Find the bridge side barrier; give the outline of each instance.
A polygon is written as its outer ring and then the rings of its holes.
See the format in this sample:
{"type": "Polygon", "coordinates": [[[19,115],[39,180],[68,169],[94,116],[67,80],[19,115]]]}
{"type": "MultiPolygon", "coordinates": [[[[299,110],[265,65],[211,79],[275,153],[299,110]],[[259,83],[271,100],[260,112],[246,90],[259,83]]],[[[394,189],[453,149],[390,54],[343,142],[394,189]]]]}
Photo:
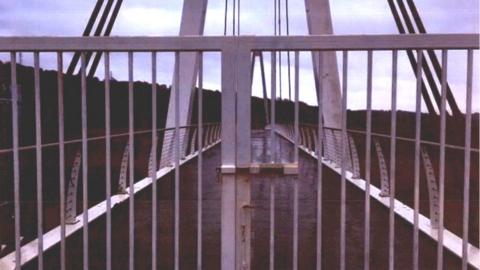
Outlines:
{"type": "MultiPolygon", "coordinates": [[[[427,148],[423,145],[421,152],[428,189],[430,212],[429,216],[419,213],[419,230],[437,242],[439,238],[438,229],[438,188],[430,158],[428,154],[427,148]]],[[[381,178],[381,189],[371,184],[369,189],[370,191],[370,196],[386,207],[390,209],[390,182],[388,178],[388,167],[383,154],[380,141],[374,138],[374,146],[377,151],[377,156],[379,160],[379,174],[381,178]]],[[[355,152],[356,154],[347,156],[351,159],[353,170],[347,169],[347,179],[350,183],[364,191],[366,190],[366,181],[362,179],[359,170],[359,160],[355,145],[353,134],[366,134],[357,130],[349,130],[348,137],[350,141],[351,153],[355,152]]],[[[442,234],[443,240],[442,246],[461,258],[464,256],[462,246],[463,239],[448,229],[444,229],[442,234]]],[[[323,153],[321,159],[323,164],[329,167],[337,173],[341,174],[341,165],[335,162],[339,162],[334,150],[328,151],[328,148],[338,147],[338,145],[330,146],[327,142],[336,142],[332,137],[335,135],[331,135],[331,140],[324,139],[323,153]]],[[[393,198],[394,202],[393,207],[396,214],[414,226],[415,213],[413,209],[396,198],[393,198]]],[[[480,249],[476,247],[472,244],[468,243],[467,249],[469,253],[469,259],[468,263],[478,268],[480,265],[480,249]]],[[[289,131],[288,124],[279,124],[276,129],[277,134],[278,134],[294,144],[294,139],[289,131]]],[[[310,148],[304,143],[299,145],[300,149],[314,158],[318,159],[318,154],[315,150],[310,148]]],[[[324,134],[328,134],[332,130],[330,134],[334,134],[332,129],[328,128],[324,128],[324,134]]],[[[424,145],[435,145],[435,142],[423,141],[424,145]]],[[[304,125],[299,128],[312,129],[311,125],[304,125]]],[[[386,136],[376,136],[383,139],[386,136]]],[[[456,145],[452,149],[459,149],[456,145]]],[[[475,152],[478,150],[472,149],[471,151],[475,152]]],[[[406,138],[400,138],[401,141],[406,138]]]]}
{"type": "MultiPolygon", "coordinates": [[[[78,181],[81,173],[82,155],[81,148],[76,152],[71,168],[70,179],[68,183],[65,205],[66,238],[72,235],[76,232],[82,229],[84,218],[81,209],[77,209],[77,195],[79,188],[78,181]]],[[[127,140],[125,145],[120,163],[119,177],[117,189],[117,194],[111,197],[111,208],[123,202],[126,202],[130,196],[130,188],[127,181],[129,169],[128,163],[129,155],[129,144],[127,140]]],[[[218,144],[221,138],[221,130],[218,123],[204,123],[203,128],[204,136],[205,140],[202,151],[205,151],[218,144]]],[[[194,130],[193,135],[189,137],[190,151],[181,157],[181,165],[187,162],[198,156],[198,144],[194,143],[198,140],[197,126],[179,127],[186,130],[194,130]]],[[[22,255],[22,266],[35,258],[39,255],[37,248],[39,239],[35,239],[21,246],[22,255]]],[[[47,232],[43,235],[44,239],[48,239],[43,247],[43,253],[56,245],[60,243],[60,234],[61,226],[57,226],[47,232]]],[[[88,209],[88,224],[105,214],[107,210],[106,201],[102,201],[88,209]]],[[[173,170],[174,170],[172,156],[167,156],[165,163],[159,163],[154,174],[157,180],[173,170]]],[[[15,269],[15,252],[12,252],[0,258],[0,263],[1,269],[15,269]]],[[[135,182],[132,192],[135,194],[149,186],[152,182],[151,177],[146,177],[135,182]]],[[[158,139],[165,138],[170,140],[174,133],[174,129],[158,129],[158,139]]],[[[153,151],[149,152],[148,176],[150,176],[153,169],[152,163],[153,157],[153,151]]],[[[89,143],[100,140],[106,140],[105,136],[88,138],[89,143]]],[[[129,134],[114,134],[109,138],[118,138],[127,137],[129,134]]],[[[134,133],[137,135],[144,135],[152,131],[140,131],[134,133]]],[[[72,144],[78,144],[76,140],[65,141],[65,145],[72,144]]],[[[44,147],[51,147],[56,146],[56,144],[49,144],[44,147]]],[[[157,147],[161,147],[162,143],[157,143],[157,147]]],[[[22,151],[29,151],[28,147],[22,151]]]]}

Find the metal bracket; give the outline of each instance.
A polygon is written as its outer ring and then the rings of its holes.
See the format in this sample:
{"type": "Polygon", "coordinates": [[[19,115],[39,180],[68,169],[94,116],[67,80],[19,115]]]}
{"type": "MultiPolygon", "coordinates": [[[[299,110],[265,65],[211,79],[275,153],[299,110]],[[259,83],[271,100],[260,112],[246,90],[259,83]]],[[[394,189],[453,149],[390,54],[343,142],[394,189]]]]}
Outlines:
{"type": "Polygon", "coordinates": [[[438,190],[437,183],[435,179],[435,175],[431,161],[428,152],[426,148],[422,147],[421,152],[422,159],[427,180],[427,184],[429,193],[430,219],[431,225],[434,229],[438,228],[439,212],[438,194],[438,190]]]}
{"type": "Polygon", "coordinates": [[[387,197],[390,195],[389,178],[388,171],[386,163],[381,147],[380,143],[376,140],[374,138],[374,143],[378,160],[380,173],[381,183],[381,191],[379,195],[383,197],[387,197]]]}
{"type": "Polygon", "coordinates": [[[76,209],[77,197],[77,192],[78,180],[80,171],[80,167],[82,158],[82,152],[80,148],[76,154],[73,162],[71,171],[70,176],[70,181],[68,184],[67,197],[65,211],[65,220],[66,224],[74,224],[78,222],[76,218],[77,213],[76,209]]]}
{"type": "Polygon", "coordinates": [[[157,168],[154,168],[153,160],[153,156],[156,151],[156,149],[151,148],[149,157],[148,170],[148,176],[150,176],[156,172],[158,168],[158,165],[157,168]]]}
{"type": "Polygon", "coordinates": [[[190,150],[190,154],[196,153],[195,152],[195,147],[197,140],[197,128],[194,128],[193,131],[191,139],[190,150]]]}
{"type": "Polygon", "coordinates": [[[352,136],[348,136],[350,146],[350,150],[352,163],[352,174],[353,174],[352,178],[357,179],[361,178],[360,177],[360,169],[358,153],[356,147],[355,143],[352,136]]]}
{"type": "Polygon", "coordinates": [[[118,188],[117,192],[120,194],[126,194],[126,182],[128,166],[129,148],[129,144],[127,141],[124,151],[121,162],[119,178],[118,184],[118,188]]]}

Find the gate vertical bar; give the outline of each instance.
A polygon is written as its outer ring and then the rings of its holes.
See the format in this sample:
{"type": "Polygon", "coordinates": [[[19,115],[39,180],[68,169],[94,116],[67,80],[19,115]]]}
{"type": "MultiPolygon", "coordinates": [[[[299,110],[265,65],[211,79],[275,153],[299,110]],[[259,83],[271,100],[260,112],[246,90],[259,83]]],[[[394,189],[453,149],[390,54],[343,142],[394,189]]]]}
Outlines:
{"type": "Polygon", "coordinates": [[[342,149],[341,160],[341,194],[340,219],[340,269],[343,270],[345,269],[345,256],[346,228],[346,182],[347,148],[346,150],[347,136],[346,132],[347,114],[346,110],[347,108],[347,89],[348,67],[348,51],[343,51],[343,62],[342,95],[342,123],[341,121],[342,129],[342,134],[341,145],[342,149]]]}
{"type": "Polygon", "coordinates": [[[157,97],[157,56],[156,52],[152,52],[151,56],[152,80],[152,132],[151,136],[152,144],[152,151],[151,149],[152,157],[151,163],[152,168],[150,172],[150,176],[152,181],[152,225],[151,246],[152,254],[151,269],[153,270],[157,269],[157,203],[157,161],[157,97]]]}
{"type": "Polygon", "coordinates": [[[397,73],[398,51],[393,49],[392,54],[392,80],[391,103],[391,125],[390,148],[390,178],[389,217],[389,269],[392,270],[394,269],[395,249],[394,250],[395,242],[395,214],[394,210],[395,206],[395,176],[396,154],[396,111],[397,103],[396,105],[397,93],[397,73]]]}
{"type": "Polygon", "coordinates": [[[366,182],[365,189],[365,202],[365,206],[364,242],[364,270],[370,270],[370,219],[371,216],[370,201],[371,169],[371,141],[372,119],[372,81],[373,59],[373,53],[370,49],[367,53],[367,115],[366,122],[365,165],[365,178],[366,182]]]}
{"type": "MultiPolygon", "coordinates": [[[[295,53],[295,72],[294,85],[295,97],[294,116],[295,134],[294,163],[298,164],[299,154],[298,142],[299,126],[299,53],[297,50],[295,53]]],[[[294,180],[293,217],[293,269],[296,270],[298,269],[298,198],[299,180],[297,176],[294,176],[293,182],[294,180]]]]}
{"type": "MultiPolygon", "coordinates": [[[[271,96],[270,129],[271,127],[270,138],[271,162],[274,163],[276,159],[275,138],[275,130],[276,116],[275,112],[276,96],[276,53],[274,50],[271,54],[271,96]]],[[[273,178],[270,181],[270,221],[269,244],[270,249],[269,252],[269,269],[271,270],[275,269],[275,264],[274,260],[275,254],[275,238],[274,240],[275,232],[275,184],[273,178]]]]}
{"type": "Polygon", "coordinates": [[[13,155],[13,161],[14,165],[13,169],[14,183],[14,203],[15,225],[15,269],[20,270],[21,266],[21,251],[20,234],[21,236],[20,227],[20,184],[19,151],[19,140],[18,97],[17,72],[16,67],[17,66],[16,59],[16,52],[11,52],[10,56],[11,62],[11,78],[12,100],[12,133],[13,155]]]}
{"type": "MultiPolygon", "coordinates": [[[[236,114],[237,120],[236,131],[237,135],[236,142],[237,147],[236,156],[237,161],[236,168],[242,168],[249,169],[251,161],[251,85],[250,81],[251,77],[250,73],[251,57],[250,49],[241,43],[240,43],[236,52],[237,57],[236,70],[236,85],[237,99],[236,114]]],[[[236,223],[237,231],[237,269],[242,269],[246,270],[250,269],[251,231],[251,187],[250,174],[246,169],[241,172],[236,174],[237,195],[237,219],[236,223]]]]}
{"type": "Polygon", "coordinates": [[[105,52],[104,57],[104,61],[105,69],[104,67],[105,89],[105,127],[106,165],[106,220],[106,269],[111,270],[111,229],[112,231],[111,222],[111,129],[110,98],[110,56],[109,52],[105,52]]]}
{"type": "Polygon", "coordinates": [[[202,176],[203,172],[203,147],[202,143],[203,125],[203,54],[201,51],[199,54],[199,61],[198,84],[198,102],[197,106],[198,110],[197,123],[198,127],[197,138],[198,144],[197,175],[197,241],[197,268],[198,270],[202,269],[202,216],[203,192],[202,188],[203,180],[202,176]]]}
{"type": "Polygon", "coordinates": [[[63,73],[63,56],[61,52],[57,52],[57,76],[58,98],[58,118],[59,154],[59,177],[60,185],[59,183],[60,213],[60,239],[61,237],[60,246],[60,270],[66,270],[66,247],[65,238],[66,234],[65,221],[65,155],[64,132],[64,96],[63,73]]]}
{"type": "MultiPolygon", "coordinates": [[[[235,89],[234,82],[235,74],[234,70],[235,62],[235,56],[233,48],[234,43],[229,43],[222,51],[221,59],[222,103],[222,113],[221,117],[222,123],[222,144],[221,148],[222,164],[222,170],[229,168],[235,167],[236,137],[235,129],[236,123],[235,115],[231,113],[231,109],[235,107],[235,89]]],[[[235,269],[236,255],[236,251],[235,240],[236,236],[235,232],[236,216],[236,195],[235,176],[232,174],[223,174],[221,187],[222,191],[221,200],[221,269],[225,270],[230,269],[235,269]]]]}
{"type": "Polygon", "coordinates": [[[179,210],[180,212],[180,190],[179,192],[180,184],[180,171],[179,167],[180,157],[180,146],[179,133],[180,95],[180,53],[176,51],[175,56],[175,63],[177,63],[175,66],[175,85],[174,89],[175,101],[175,136],[174,140],[175,150],[175,176],[174,191],[175,193],[174,210],[174,266],[175,270],[179,270],[179,258],[180,246],[179,231],[180,227],[179,225],[180,215],[179,210]]]}
{"type": "Polygon", "coordinates": [[[83,214],[82,212],[83,220],[83,266],[84,270],[89,270],[89,243],[88,220],[88,161],[87,120],[87,92],[86,71],[86,67],[85,52],[81,52],[81,104],[82,146],[82,186],[83,196],[82,200],[83,202],[83,214]]]}
{"type": "Polygon", "coordinates": [[[128,138],[129,142],[128,144],[129,158],[129,269],[132,270],[134,269],[134,249],[135,251],[134,235],[134,171],[134,120],[133,87],[133,52],[129,50],[128,55],[128,76],[129,80],[128,87],[128,100],[129,122],[129,134],[128,138]]]}
{"type": "Polygon", "coordinates": [[[415,130],[415,152],[414,185],[414,220],[413,243],[413,270],[418,270],[419,252],[419,218],[420,196],[420,151],[421,129],[421,102],[422,80],[422,68],[423,54],[419,49],[417,52],[416,81],[416,114],[415,121],[416,125],[415,130]]]}
{"type": "Polygon", "coordinates": [[[34,52],[34,77],[35,99],[35,117],[36,153],[36,162],[37,196],[37,228],[38,250],[38,268],[39,270],[43,269],[43,200],[42,167],[42,140],[41,117],[41,101],[40,85],[39,56],[39,52],[34,52]]]}
{"type": "Polygon", "coordinates": [[[465,142],[464,165],[464,184],[463,219],[463,228],[462,251],[462,269],[466,270],[468,265],[468,246],[469,224],[469,203],[470,195],[469,197],[470,187],[470,175],[471,135],[471,127],[472,123],[471,119],[472,105],[472,84],[473,62],[473,50],[469,49],[467,53],[467,58],[466,101],[465,131],[465,142]]]}
{"type": "Polygon", "coordinates": [[[445,166],[445,154],[446,132],[446,92],[447,74],[448,52],[447,50],[442,50],[442,67],[441,90],[441,95],[440,118],[440,145],[439,168],[439,220],[437,250],[437,270],[443,269],[443,241],[444,219],[444,208],[445,166]]]}
{"type": "MultiPolygon", "coordinates": [[[[322,230],[323,200],[323,154],[322,156],[323,148],[323,136],[324,132],[323,117],[323,80],[319,75],[318,84],[318,93],[317,97],[318,99],[318,117],[317,144],[317,188],[317,222],[316,231],[317,235],[316,244],[316,270],[322,270],[322,230]]],[[[324,52],[318,52],[318,73],[321,74],[323,73],[323,60],[324,52]]]]}

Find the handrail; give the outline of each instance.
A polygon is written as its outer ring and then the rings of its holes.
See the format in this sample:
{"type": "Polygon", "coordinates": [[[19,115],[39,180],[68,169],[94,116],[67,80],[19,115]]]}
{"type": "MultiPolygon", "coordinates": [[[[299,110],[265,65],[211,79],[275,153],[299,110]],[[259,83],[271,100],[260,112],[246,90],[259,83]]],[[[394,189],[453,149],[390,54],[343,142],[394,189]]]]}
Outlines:
{"type": "MultiPolygon", "coordinates": [[[[428,140],[420,140],[421,145],[422,144],[434,146],[440,146],[440,143],[428,140]]],[[[367,135],[367,132],[362,130],[354,129],[347,129],[347,133],[348,132],[356,134],[367,135]]],[[[457,150],[460,150],[464,151],[465,149],[464,147],[450,144],[445,144],[445,147],[457,150]]],[[[395,138],[400,141],[413,142],[415,142],[415,139],[410,138],[401,136],[396,136],[395,138]]],[[[369,133],[373,136],[390,139],[390,135],[374,132],[369,133]]],[[[299,125],[303,126],[315,128],[318,126],[311,124],[302,123],[299,125]]],[[[330,127],[325,127],[324,125],[324,129],[339,131],[342,129],[338,128],[330,127]]],[[[473,152],[480,153],[480,149],[471,147],[470,150],[473,152]]]]}
{"type": "Polygon", "coordinates": [[[252,50],[294,51],[299,50],[329,50],[333,51],[344,50],[388,50],[427,49],[479,49],[480,34],[472,33],[470,34],[442,34],[368,35],[320,35],[298,36],[193,36],[149,37],[23,37],[0,37],[0,52],[11,52],[26,51],[39,52],[102,51],[114,51],[119,52],[136,51],[140,52],[147,51],[168,51],[172,52],[185,51],[216,51],[231,50],[236,46],[252,50]]]}
{"type": "MultiPolygon", "coordinates": [[[[106,139],[106,136],[96,136],[87,138],[87,142],[98,141],[96,140],[106,139]]],[[[29,146],[23,146],[19,147],[19,151],[30,150],[35,149],[36,145],[27,145],[29,146]]],[[[109,138],[115,138],[127,136],[129,135],[128,131],[123,133],[119,133],[113,134],[109,138]]],[[[80,139],[76,139],[64,141],[65,145],[76,143],[81,143],[83,139],[79,138],[80,139]]],[[[41,144],[41,148],[53,147],[61,144],[58,142],[51,143],[41,144]]],[[[133,133],[134,135],[145,134],[151,133],[152,129],[146,129],[144,130],[137,131],[133,133]]],[[[0,149],[0,154],[8,153],[13,151],[13,148],[0,149]]],[[[163,132],[171,130],[175,130],[175,126],[170,128],[165,128],[157,129],[157,132],[163,132]]],[[[203,127],[204,126],[212,126],[220,124],[215,122],[214,122],[204,123],[203,127]]],[[[178,128],[182,129],[194,127],[197,127],[197,125],[187,125],[185,126],[181,126],[178,128]]]]}

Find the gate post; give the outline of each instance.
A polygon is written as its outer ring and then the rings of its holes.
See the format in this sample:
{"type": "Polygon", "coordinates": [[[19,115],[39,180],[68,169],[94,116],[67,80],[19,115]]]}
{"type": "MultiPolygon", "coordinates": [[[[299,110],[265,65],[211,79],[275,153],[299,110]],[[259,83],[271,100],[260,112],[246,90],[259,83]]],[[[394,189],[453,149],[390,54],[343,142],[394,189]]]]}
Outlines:
{"type": "Polygon", "coordinates": [[[236,112],[237,122],[236,131],[237,135],[236,140],[237,148],[236,159],[237,174],[236,172],[237,195],[237,253],[237,269],[246,270],[250,269],[251,247],[251,213],[252,209],[251,200],[251,183],[250,179],[251,155],[251,81],[250,67],[251,61],[251,53],[249,48],[240,43],[236,53],[237,58],[236,65],[236,83],[237,103],[236,112]]]}
{"type": "Polygon", "coordinates": [[[225,270],[230,269],[235,269],[236,259],[236,235],[235,231],[236,223],[236,197],[235,172],[235,160],[236,146],[235,131],[236,123],[235,114],[231,113],[231,109],[235,107],[235,84],[234,80],[235,74],[234,70],[235,64],[235,52],[232,46],[225,46],[221,56],[221,88],[222,110],[221,121],[222,129],[221,160],[221,174],[222,172],[221,183],[221,269],[225,270]]]}
{"type": "Polygon", "coordinates": [[[251,185],[250,180],[251,146],[251,107],[250,62],[251,54],[250,49],[237,43],[238,39],[232,38],[232,46],[226,46],[222,53],[222,163],[221,167],[222,179],[221,222],[221,266],[223,270],[238,269],[250,269],[251,239],[251,185]]]}

